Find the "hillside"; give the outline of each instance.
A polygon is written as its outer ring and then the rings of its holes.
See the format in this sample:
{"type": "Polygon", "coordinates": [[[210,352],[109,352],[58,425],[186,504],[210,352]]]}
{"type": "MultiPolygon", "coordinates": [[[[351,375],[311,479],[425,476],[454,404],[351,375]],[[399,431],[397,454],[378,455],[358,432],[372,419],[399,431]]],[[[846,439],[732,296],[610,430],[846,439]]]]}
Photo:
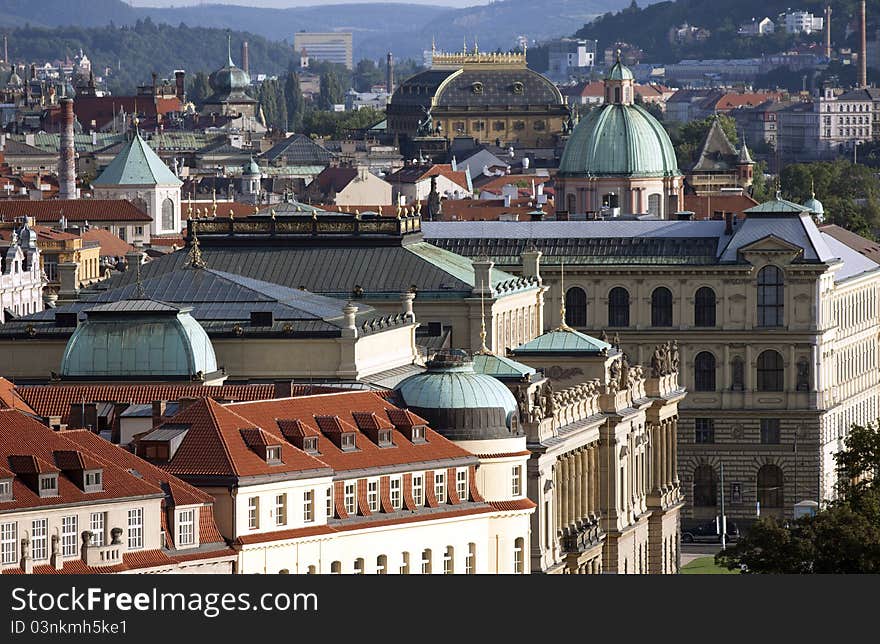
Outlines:
{"type": "MultiPolygon", "coordinates": [[[[810,11],[821,16],[828,0],[799,0],[793,5],[791,0],[678,0],[662,2],[638,9],[627,8],[617,12],[605,14],[576,32],[577,37],[597,39],[601,48],[610,46],[617,41],[631,42],[641,47],[652,62],[674,62],[683,58],[717,58],[757,56],[784,48],[792,42],[792,36],[780,33],[771,36],[746,38],[736,34],[738,25],[755,17],[768,16],[775,20],[777,15],[791,8],[810,11]],[[712,30],[712,35],[707,41],[688,45],[671,45],[667,38],[668,28],[686,23],[712,30]]],[[[832,0],[832,37],[835,44],[855,44],[854,36],[844,40],[847,24],[852,21],[858,4],[858,0],[832,0]]],[[[871,34],[880,20],[880,0],[868,0],[868,30],[871,34]]]]}
{"type": "Polygon", "coordinates": [[[156,23],[195,25],[250,32],[274,40],[292,42],[295,31],[351,30],[354,34],[355,58],[380,58],[390,49],[399,58],[420,57],[423,50],[430,47],[432,36],[440,48],[459,49],[465,37],[470,44],[477,34],[481,50],[509,49],[520,34],[538,40],[570,34],[576,25],[582,25],[598,15],[627,6],[631,0],[507,0],[461,9],[426,5],[377,3],[327,4],[314,0],[316,6],[275,9],[228,5],[201,5],[182,7],[132,7],[119,0],[0,0],[0,26],[75,26],[132,25],[139,19],[149,18],[156,23]]]}

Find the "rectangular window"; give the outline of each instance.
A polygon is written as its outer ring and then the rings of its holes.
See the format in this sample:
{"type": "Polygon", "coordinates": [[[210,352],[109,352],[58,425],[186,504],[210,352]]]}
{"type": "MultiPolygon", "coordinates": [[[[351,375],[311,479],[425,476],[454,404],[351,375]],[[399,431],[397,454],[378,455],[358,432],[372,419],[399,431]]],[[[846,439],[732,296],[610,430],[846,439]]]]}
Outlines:
{"type": "Polygon", "coordinates": [[[32,520],[32,530],[31,541],[32,551],[31,555],[33,560],[45,560],[48,555],[47,545],[48,531],[48,520],[45,518],[32,520]]]}
{"type": "Polygon", "coordinates": [[[287,524],[287,494],[278,494],[275,498],[275,520],[277,526],[282,526],[287,524]]]}
{"type": "Polygon", "coordinates": [[[451,575],[454,571],[453,566],[453,552],[451,547],[449,547],[444,554],[443,563],[443,573],[447,575],[451,575]]]}
{"type": "Polygon", "coordinates": [[[12,480],[4,480],[0,482],[0,501],[7,501],[12,499],[12,480]]]}
{"type": "Polygon", "coordinates": [[[418,507],[424,505],[424,482],[423,475],[419,474],[420,475],[413,475],[412,482],[412,491],[414,503],[418,507]]]}
{"type": "Polygon", "coordinates": [[[18,562],[17,547],[18,542],[17,537],[17,522],[8,522],[0,524],[0,563],[5,564],[13,564],[18,562]]]}
{"type": "Polygon", "coordinates": [[[136,508],[128,510],[128,549],[140,549],[144,547],[143,536],[143,508],[136,508]]]}
{"type": "Polygon", "coordinates": [[[195,509],[187,509],[179,512],[178,517],[178,545],[195,545],[195,509]]]}
{"type": "Polygon", "coordinates": [[[102,475],[101,471],[94,471],[85,473],[85,491],[100,491],[102,486],[102,475]]]}
{"type": "Polygon", "coordinates": [[[391,504],[393,509],[398,510],[402,508],[401,479],[399,478],[392,478],[390,481],[390,490],[391,504]]]}
{"type": "Polygon", "coordinates": [[[517,465],[512,468],[511,491],[512,496],[521,496],[521,465],[517,465]]]}
{"type": "Polygon", "coordinates": [[[268,464],[277,464],[281,463],[281,446],[270,446],[266,448],[266,460],[268,464]]]}
{"type": "Polygon", "coordinates": [[[379,506],[378,481],[372,480],[367,482],[367,498],[369,510],[372,512],[378,512],[379,506]]]}
{"type": "Polygon", "coordinates": [[[314,490],[308,490],[304,492],[303,509],[303,522],[308,523],[314,521],[314,490]]]}
{"type": "Polygon", "coordinates": [[[462,501],[468,501],[468,471],[465,469],[458,469],[456,472],[456,489],[458,497],[462,501]]]}
{"type": "Polygon", "coordinates": [[[332,518],[334,515],[334,489],[332,485],[327,489],[326,502],[326,515],[328,519],[332,518]]]}
{"type": "Polygon", "coordinates": [[[344,484],[344,505],[347,514],[352,515],[356,513],[356,486],[354,482],[344,484]]]}
{"type": "Polygon", "coordinates": [[[518,538],[515,540],[514,555],[514,572],[518,574],[524,574],[524,555],[523,551],[524,547],[524,538],[518,538]]]}
{"type": "Polygon", "coordinates": [[[45,475],[40,478],[40,496],[52,496],[57,494],[57,475],[45,475]]]}
{"type": "Polygon", "coordinates": [[[474,543],[470,543],[466,556],[465,561],[465,573],[470,575],[475,574],[475,564],[476,546],[474,543]]]}
{"type": "Polygon", "coordinates": [[[761,419],[760,434],[762,444],[780,444],[780,419],[761,419]]]}
{"type": "Polygon", "coordinates": [[[76,515],[62,517],[62,555],[65,557],[73,557],[77,555],[78,546],[77,542],[78,520],[76,515]]]}
{"type": "Polygon", "coordinates": [[[714,420],[707,418],[695,418],[695,443],[700,444],[705,444],[714,443],[714,420]]]}
{"type": "Polygon", "coordinates": [[[438,503],[446,503],[445,472],[434,472],[434,485],[435,497],[438,503]]]}
{"type": "Polygon", "coordinates": [[[248,499],[248,525],[249,529],[259,529],[259,497],[252,497],[248,499]]]}
{"type": "Polygon", "coordinates": [[[90,515],[90,526],[89,528],[92,533],[91,544],[93,546],[104,546],[105,513],[101,512],[97,512],[90,515]]]}

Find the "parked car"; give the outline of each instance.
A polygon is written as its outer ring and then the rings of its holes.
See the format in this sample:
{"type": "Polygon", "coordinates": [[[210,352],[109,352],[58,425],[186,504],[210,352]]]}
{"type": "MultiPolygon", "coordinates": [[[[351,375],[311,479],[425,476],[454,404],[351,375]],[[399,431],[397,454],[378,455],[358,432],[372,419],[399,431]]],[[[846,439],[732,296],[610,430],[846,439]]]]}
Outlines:
{"type": "MultiPolygon", "coordinates": [[[[688,528],[682,527],[681,532],[681,539],[683,543],[721,543],[721,535],[717,524],[714,520],[688,528]]],[[[726,534],[728,543],[738,540],[740,533],[735,521],[728,520],[726,534]]]]}

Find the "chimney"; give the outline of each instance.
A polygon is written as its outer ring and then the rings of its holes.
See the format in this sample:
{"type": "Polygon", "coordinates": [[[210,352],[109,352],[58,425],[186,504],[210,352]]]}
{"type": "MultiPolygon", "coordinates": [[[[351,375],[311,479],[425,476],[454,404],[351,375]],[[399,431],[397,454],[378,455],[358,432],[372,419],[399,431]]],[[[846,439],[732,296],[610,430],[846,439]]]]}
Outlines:
{"type": "Polygon", "coordinates": [[[495,263],[486,257],[472,261],[472,265],[474,272],[474,286],[472,290],[472,296],[475,297],[482,295],[489,297],[493,297],[491,271],[495,263]]]}
{"type": "Polygon", "coordinates": [[[241,45],[241,52],[242,70],[249,74],[249,62],[248,41],[244,40],[241,45]]]}
{"type": "MultiPolygon", "coordinates": [[[[8,53],[8,39],[6,35],[4,35],[4,62],[9,62],[8,53]]],[[[15,71],[14,68],[13,66],[13,71],[15,71]]]]}
{"type": "Polygon", "coordinates": [[[181,102],[185,102],[185,70],[176,70],[175,72],[176,96],[181,102]]]}
{"type": "Polygon", "coordinates": [[[343,314],[344,326],[341,331],[342,338],[357,338],[356,315],[359,308],[350,301],[343,307],[343,314]]]}
{"type": "Polygon", "coordinates": [[[69,98],[61,98],[61,119],[60,154],[58,170],[59,188],[59,199],[76,199],[76,173],[74,139],[74,119],[73,100],[69,98]]]}
{"type": "Polygon", "coordinates": [[[30,66],[30,80],[35,80],[36,78],[36,64],[32,63],[30,66]]]}
{"type": "Polygon", "coordinates": [[[152,427],[156,427],[163,422],[163,418],[165,414],[167,404],[166,400],[152,401],[152,427]]]}
{"type": "Polygon", "coordinates": [[[832,9],[829,4],[825,9],[825,55],[830,61],[831,55],[831,19],[832,9]]]}
{"type": "Polygon", "coordinates": [[[389,95],[393,93],[394,80],[393,69],[393,56],[391,52],[388,52],[387,57],[386,82],[386,90],[389,95]]]}
{"type": "Polygon", "coordinates": [[[535,248],[524,251],[521,256],[523,268],[521,273],[525,277],[536,277],[540,285],[542,282],[540,271],[540,259],[543,253],[535,248]]]}
{"type": "Polygon", "coordinates": [[[274,381],[274,398],[289,398],[294,396],[294,383],[288,379],[284,381],[274,381]]]}
{"type": "Polygon", "coordinates": [[[863,88],[867,87],[867,71],[866,32],[866,0],[861,0],[860,5],[860,41],[859,64],[859,87],[863,88]]]}
{"type": "Polygon", "coordinates": [[[733,235],[733,212],[724,212],[725,230],[725,235],[733,235]]]}
{"type": "Polygon", "coordinates": [[[151,73],[152,85],[152,92],[153,96],[157,96],[157,75],[156,71],[151,73]]]}
{"type": "Polygon", "coordinates": [[[62,262],[57,264],[57,268],[59,279],[59,293],[58,291],[59,300],[72,301],[78,298],[79,291],[78,274],[79,264],[76,262],[62,262]]]}

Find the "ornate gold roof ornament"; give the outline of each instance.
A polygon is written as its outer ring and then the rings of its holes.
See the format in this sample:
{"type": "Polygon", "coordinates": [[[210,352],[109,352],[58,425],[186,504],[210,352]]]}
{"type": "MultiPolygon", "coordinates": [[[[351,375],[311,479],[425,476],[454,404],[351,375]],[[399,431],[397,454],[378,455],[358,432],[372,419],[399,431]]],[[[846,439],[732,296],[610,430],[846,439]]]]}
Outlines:
{"type": "Polygon", "coordinates": [[[234,210],[231,208],[230,207],[229,214],[231,218],[234,218],[234,210]]]}
{"type": "Polygon", "coordinates": [[[421,201],[418,201],[416,205],[415,212],[416,214],[420,216],[421,214],[421,208],[422,206],[421,201]]]}
{"type": "Polygon", "coordinates": [[[317,213],[317,209],[316,209],[312,211],[312,219],[315,221],[319,220],[318,219],[317,213]]]}
{"type": "Polygon", "coordinates": [[[187,208],[188,219],[191,219],[193,214],[193,202],[190,200],[188,203],[188,210],[187,208]]]}
{"type": "Polygon", "coordinates": [[[200,208],[196,208],[195,212],[196,216],[196,218],[200,218],[201,216],[201,210],[200,208]]]}
{"type": "Polygon", "coordinates": [[[252,214],[258,214],[260,210],[258,205],[255,204],[254,209],[254,213],[252,214]]]}
{"type": "Polygon", "coordinates": [[[378,207],[377,212],[378,216],[382,217],[382,209],[381,205],[379,206],[378,207]]]}
{"type": "Polygon", "coordinates": [[[274,208],[270,210],[270,216],[272,220],[275,220],[276,218],[276,211],[274,208]]]}
{"type": "Polygon", "coordinates": [[[215,188],[212,192],[212,217],[216,218],[217,212],[216,190],[215,188]]]}
{"type": "Polygon", "coordinates": [[[356,218],[360,219],[360,214],[359,209],[355,209],[355,211],[354,213],[356,218]]]}
{"type": "Polygon", "coordinates": [[[397,217],[399,218],[402,216],[403,208],[402,204],[398,203],[397,212],[397,217]]]}
{"type": "Polygon", "coordinates": [[[566,295],[564,285],[564,260],[560,265],[561,269],[560,278],[561,299],[560,312],[560,318],[561,322],[559,326],[556,330],[559,331],[567,331],[572,333],[573,329],[567,325],[566,320],[565,295],[566,295]]]}
{"type": "Polygon", "coordinates": [[[201,253],[200,247],[200,243],[198,239],[195,226],[192,226],[192,240],[191,245],[185,265],[191,266],[194,268],[203,269],[207,267],[206,263],[201,253]]]}

